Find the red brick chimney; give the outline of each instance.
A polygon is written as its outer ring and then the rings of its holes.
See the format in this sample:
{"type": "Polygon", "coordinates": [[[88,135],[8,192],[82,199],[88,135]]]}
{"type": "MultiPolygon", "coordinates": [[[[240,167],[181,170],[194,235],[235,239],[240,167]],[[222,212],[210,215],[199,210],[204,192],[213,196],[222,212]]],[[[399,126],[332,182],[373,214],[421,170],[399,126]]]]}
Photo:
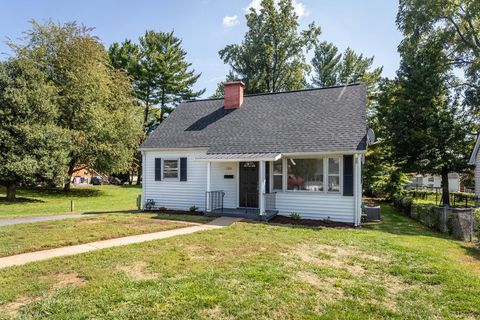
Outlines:
{"type": "Polygon", "coordinates": [[[224,83],[224,109],[235,109],[240,108],[243,103],[244,88],[245,84],[241,81],[235,81],[231,82],[224,83]]]}

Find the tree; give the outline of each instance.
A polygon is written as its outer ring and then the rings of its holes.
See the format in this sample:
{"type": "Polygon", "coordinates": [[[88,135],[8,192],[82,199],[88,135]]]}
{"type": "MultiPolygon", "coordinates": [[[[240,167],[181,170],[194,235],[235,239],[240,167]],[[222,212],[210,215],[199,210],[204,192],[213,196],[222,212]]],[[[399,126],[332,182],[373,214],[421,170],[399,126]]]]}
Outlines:
{"type": "Polygon", "coordinates": [[[465,80],[454,85],[462,87],[465,92],[464,104],[469,106],[473,115],[480,118],[480,1],[464,0],[401,0],[397,17],[397,24],[406,37],[417,38],[440,37],[446,45],[447,57],[447,64],[463,69],[465,80]]]}
{"type": "Polygon", "coordinates": [[[363,54],[358,54],[348,47],[343,54],[338,53],[338,48],[331,43],[326,42],[322,42],[315,47],[314,56],[312,60],[313,74],[311,81],[313,86],[320,87],[332,86],[358,82],[362,82],[366,83],[368,88],[371,89],[378,84],[383,68],[380,67],[372,69],[374,57],[364,57],[363,54]]]}
{"type": "Polygon", "coordinates": [[[133,94],[130,81],[124,73],[112,68],[108,59],[108,54],[98,39],[90,34],[91,29],[72,23],[58,24],[48,21],[43,26],[32,20],[32,29],[27,32],[22,44],[10,44],[19,58],[33,59],[48,80],[57,90],[56,104],[58,109],[57,125],[66,130],[70,143],[66,149],[68,156],[67,174],[69,178],[64,190],[69,190],[71,174],[80,168],[89,167],[99,172],[118,172],[128,168],[132,160],[133,151],[137,148],[142,130],[140,109],[133,101],[133,94]]]}
{"type": "Polygon", "coordinates": [[[0,126],[0,184],[6,186],[7,192],[7,201],[15,201],[16,193],[16,186],[20,183],[33,183],[40,180],[47,181],[53,181],[59,172],[63,172],[67,159],[68,133],[55,123],[59,116],[56,105],[57,93],[55,86],[48,82],[44,74],[36,66],[35,61],[23,58],[12,58],[0,64],[0,126]]]}
{"type": "MultiPolygon", "coordinates": [[[[114,67],[127,73],[132,80],[134,92],[137,100],[143,107],[143,125],[145,134],[140,139],[140,143],[145,139],[145,135],[153,131],[172,111],[179,102],[201,96],[206,90],[193,91],[193,87],[201,74],[196,74],[191,65],[186,59],[186,52],[181,46],[181,40],[174,36],[173,32],[167,33],[150,31],[146,31],[140,39],[137,45],[130,40],[125,40],[122,44],[115,43],[110,46],[109,51],[110,61],[114,67]]],[[[141,176],[141,152],[135,152],[134,159],[130,167],[132,173],[137,172],[137,184],[140,184],[141,176]]]]}
{"type": "Polygon", "coordinates": [[[400,68],[397,73],[397,78],[391,83],[392,87],[385,94],[379,104],[379,121],[384,124],[387,133],[386,138],[387,144],[391,147],[393,156],[402,166],[404,170],[423,173],[442,174],[442,199],[444,205],[449,205],[448,174],[455,171],[460,172],[466,168],[469,150],[464,145],[469,145],[466,122],[466,115],[458,102],[458,97],[449,89],[448,84],[455,81],[449,66],[446,62],[447,56],[442,45],[441,39],[412,39],[402,44],[401,53],[402,58],[400,68]]]}
{"type": "Polygon", "coordinates": [[[220,58],[230,66],[235,78],[245,81],[245,93],[257,93],[276,92],[304,88],[306,84],[305,75],[310,71],[310,66],[305,60],[304,52],[312,48],[321,32],[312,22],[307,29],[299,32],[298,18],[295,13],[291,0],[262,0],[260,11],[252,8],[246,15],[248,30],[241,44],[231,44],[219,51],[220,58]]]}
{"type": "Polygon", "coordinates": [[[144,128],[147,133],[153,130],[174,108],[181,101],[201,96],[205,90],[194,91],[193,87],[201,74],[196,74],[195,70],[191,69],[191,63],[187,62],[186,57],[187,53],[181,46],[181,40],[173,35],[173,32],[167,33],[151,31],[146,31],[145,35],[139,38],[139,45],[129,40],[125,40],[122,44],[115,43],[110,46],[109,51],[110,60],[113,66],[126,72],[133,81],[133,87],[137,98],[144,108],[144,128]]]}

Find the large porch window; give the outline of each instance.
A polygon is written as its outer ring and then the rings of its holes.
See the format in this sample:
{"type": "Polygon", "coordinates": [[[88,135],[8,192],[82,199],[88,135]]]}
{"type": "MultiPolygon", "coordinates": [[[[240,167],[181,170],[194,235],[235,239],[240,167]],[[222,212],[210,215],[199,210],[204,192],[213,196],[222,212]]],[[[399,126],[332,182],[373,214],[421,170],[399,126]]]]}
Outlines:
{"type": "Polygon", "coordinates": [[[324,184],[323,162],[325,161],[322,159],[287,159],[288,176],[287,183],[287,190],[294,190],[317,191],[324,191],[323,183],[324,184]]]}
{"type": "Polygon", "coordinates": [[[273,181],[272,190],[277,191],[300,191],[337,193],[341,193],[342,157],[325,157],[323,158],[288,158],[272,162],[272,179],[273,181]]]}

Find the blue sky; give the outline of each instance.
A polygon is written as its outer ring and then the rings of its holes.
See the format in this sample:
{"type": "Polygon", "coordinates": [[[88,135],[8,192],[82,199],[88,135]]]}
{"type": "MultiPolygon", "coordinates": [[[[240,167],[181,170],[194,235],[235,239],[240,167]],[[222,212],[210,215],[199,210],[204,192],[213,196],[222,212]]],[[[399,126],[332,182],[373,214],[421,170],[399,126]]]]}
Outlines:
{"type": "MultiPolygon", "coordinates": [[[[218,82],[223,80],[229,69],[219,58],[218,51],[226,45],[240,42],[246,31],[244,12],[249,5],[257,5],[259,0],[190,0],[160,1],[140,0],[134,1],[116,0],[79,1],[43,0],[17,0],[2,3],[0,11],[0,51],[3,55],[0,59],[4,59],[9,50],[5,43],[6,38],[18,38],[29,26],[29,20],[34,19],[40,22],[50,18],[57,22],[76,21],[95,28],[94,32],[107,46],[113,42],[126,39],[137,39],[147,28],[159,31],[174,31],[183,41],[183,47],[188,51],[188,58],[197,72],[203,73],[197,84],[197,88],[207,88],[205,96],[212,94],[218,82]]],[[[384,67],[384,76],[393,77],[399,63],[397,48],[402,36],[394,25],[398,2],[393,0],[335,0],[295,0],[296,11],[301,16],[299,20],[301,28],[313,21],[322,28],[321,40],[331,41],[342,50],[349,46],[357,52],[370,56],[375,56],[375,65],[384,67]]]]}

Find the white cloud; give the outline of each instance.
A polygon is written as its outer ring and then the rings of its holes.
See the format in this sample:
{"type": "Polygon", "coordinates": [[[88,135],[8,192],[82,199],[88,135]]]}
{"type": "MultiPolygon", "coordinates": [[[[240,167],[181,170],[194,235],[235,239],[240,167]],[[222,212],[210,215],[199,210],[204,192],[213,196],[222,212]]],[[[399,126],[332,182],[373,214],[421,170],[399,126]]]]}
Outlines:
{"type": "MultiPolygon", "coordinates": [[[[298,17],[308,16],[309,12],[304,4],[295,0],[293,0],[292,3],[295,12],[298,17]]],[[[252,8],[258,11],[261,9],[261,0],[252,0],[249,4],[245,9],[245,11],[247,14],[250,10],[252,8]]],[[[278,4],[278,0],[274,0],[276,1],[274,2],[278,4]]]]}
{"type": "Polygon", "coordinates": [[[223,19],[223,26],[227,28],[232,27],[238,24],[239,22],[237,14],[232,16],[224,16],[223,19]]]}

